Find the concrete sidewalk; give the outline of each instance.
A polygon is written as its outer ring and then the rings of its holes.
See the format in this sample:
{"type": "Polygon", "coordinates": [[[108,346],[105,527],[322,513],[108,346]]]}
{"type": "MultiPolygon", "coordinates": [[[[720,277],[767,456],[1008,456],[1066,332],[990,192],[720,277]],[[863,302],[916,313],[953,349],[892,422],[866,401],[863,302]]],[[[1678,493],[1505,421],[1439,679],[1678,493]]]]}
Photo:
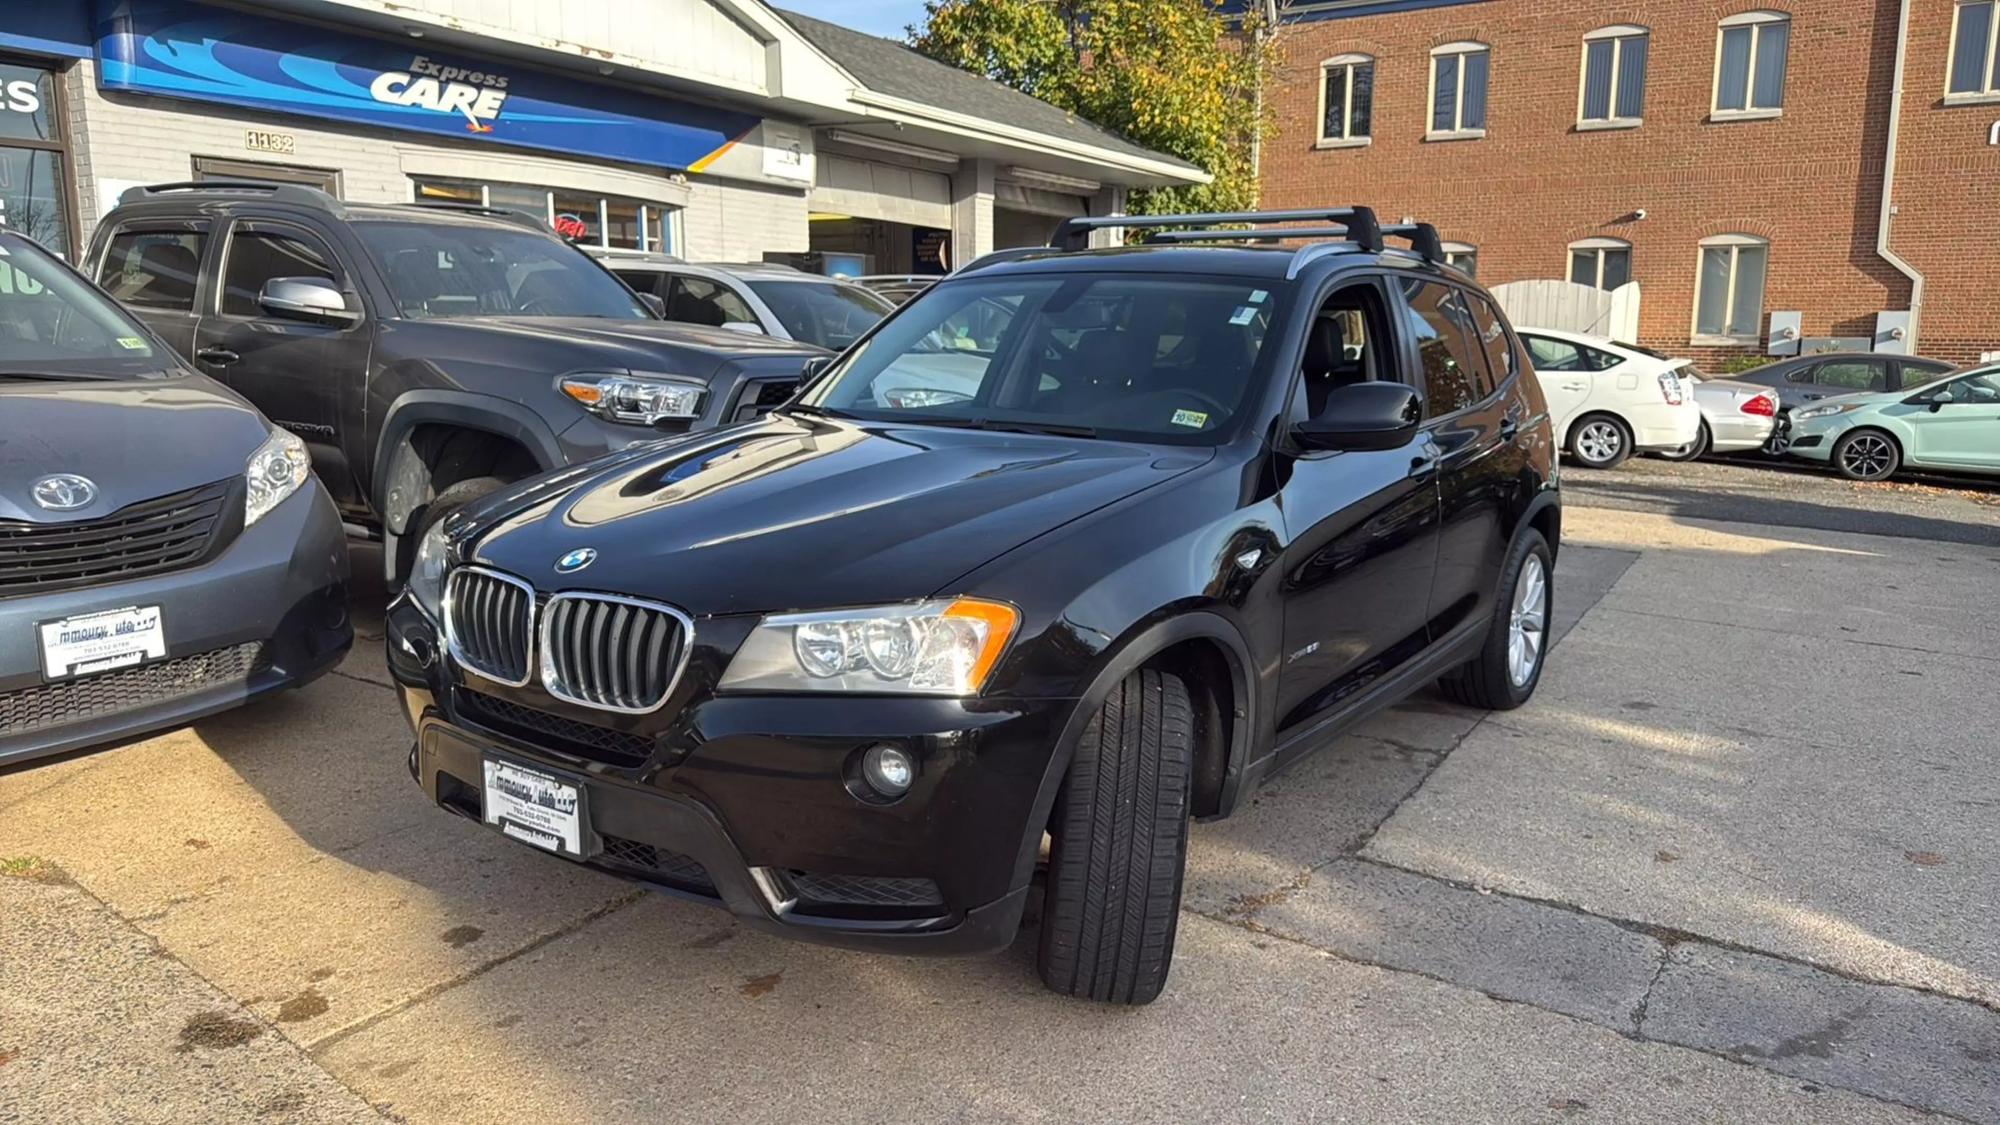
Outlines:
{"type": "Polygon", "coordinates": [[[1136,1012],[1083,1005],[1044,993],[1032,975],[1033,928],[1002,958],[944,961],[881,958],[785,943],[745,931],[720,912],[660,897],[526,849],[426,806],[402,766],[408,735],[366,652],[309,691],[119,749],[0,776],[0,859],[43,856],[76,884],[0,881],[0,1121],[103,1119],[327,1119],[381,1112],[417,1121],[969,1118],[1187,1120],[1915,1120],[1924,1110],[2000,1122],[2000,1024],[1992,934],[2000,931],[2000,789],[1988,734],[1995,726],[1996,561],[1964,546],[1573,509],[1556,589],[1562,638],[1535,703],[1497,718],[1419,696],[1274,781],[1242,815],[1195,832],[1175,973],[1163,1000],[1136,1012]]]}

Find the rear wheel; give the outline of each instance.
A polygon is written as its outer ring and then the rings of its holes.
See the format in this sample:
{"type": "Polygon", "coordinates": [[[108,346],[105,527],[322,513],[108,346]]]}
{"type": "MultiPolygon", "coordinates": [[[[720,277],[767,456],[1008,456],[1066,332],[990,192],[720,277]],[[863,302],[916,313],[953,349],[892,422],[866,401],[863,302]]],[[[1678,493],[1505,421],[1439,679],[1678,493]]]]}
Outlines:
{"type": "Polygon", "coordinates": [[[1632,454],[1633,438],[1630,430],[1622,420],[1607,414],[1596,414],[1585,417],[1578,423],[1571,437],[1571,452],[1582,465],[1595,469],[1611,469],[1621,464],[1632,454]]]}
{"type": "Polygon", "coordinates": [[[1687,445],[1675,450],[1659,452],[1658,456],[1669,461],[1686,462],[1697,460],[1708,452],[1712,439],[1705,419],[1700,425],[1696,439],[1687,445]]]}
{"type": "Polygon", "coordinates": [[[1890,477],[1900,465],[1900,450],[1893,438],[1879,430],[1861,429],[1844,434],[1832,448],[1832,461],[1839,472],[1847,479],[1861,481],[1878,481],[1890,477]]]}
{"type": "Polygon", "coordinates": [[[1060,793],[1051,824],[1051,849],[1038,959],[1039,974],[1049,988],[1072,996],[1131,1005],[1147,1004],[1161,994],[1171,961],[1185,866],[1194,739],[1192,704],[1185,684],[1175,675],[1143,668],[1116,685],[1084,732],[1060,793]]]}
{"type": "Polygon", "coordinates": [[[1531,527],[1520,531],[1502,573],[1491,628],[1478,656],[1440,680],[1440,689],[1455,702],[1487,710],[1511,710],[1524,704],[1536,689],[1547,651],[1552,600],[1552,555],[1544,537],[1531,527]]]}

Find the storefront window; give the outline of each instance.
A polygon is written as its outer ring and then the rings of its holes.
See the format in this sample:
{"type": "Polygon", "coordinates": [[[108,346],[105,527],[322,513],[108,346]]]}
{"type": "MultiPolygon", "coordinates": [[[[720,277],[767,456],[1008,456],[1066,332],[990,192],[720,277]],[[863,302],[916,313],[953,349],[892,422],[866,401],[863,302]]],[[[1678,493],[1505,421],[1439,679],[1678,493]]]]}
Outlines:
{"type": "Polygon", "coordinates": [[[54,76],[49,70],[10,63],[0,63],[0,224],[38,240],[57,254],[69,256],[69,243],[66,168],[54,76]]]}
{"type": "Polygon", "coordinates": [[[676,208],[633,198],[600,196],[514,184],[487,184],[474,182],[420,179],[414,182],[418,200],[450,200],[521,211],[548,222],[560,234],[583,245],[602,248],[672,252],[672,215],[676,208]]]}

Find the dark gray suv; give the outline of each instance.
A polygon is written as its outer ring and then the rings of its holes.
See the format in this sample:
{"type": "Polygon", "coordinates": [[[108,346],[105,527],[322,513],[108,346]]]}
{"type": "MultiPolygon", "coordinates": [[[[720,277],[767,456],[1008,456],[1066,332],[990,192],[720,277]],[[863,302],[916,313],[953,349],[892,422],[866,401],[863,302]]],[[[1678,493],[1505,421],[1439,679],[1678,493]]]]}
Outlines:
{"type": "Polygon", "coordinates": [[[175,725],[311,679],[333,666],[352,644],[344,587],[348,574],[347,544],[333,504],[311,473],[303,441],[270,423],[240,397],[192,370],[156,337],[59,260],[25,237],[0,231],[0,766],[175,725]]]}
{"type": "Polygon", "coordinates": [[[663,322],[649,305],[589,257],[523,213],[456,204],[367,205],[343,202],[315,189],[267,184],[202,182],[133,188],[99,226],[86,258],[96,279],[198,368],[229,386],[306,443],[314,468],[349,522],[382,529],[391,581],[408,566],[402,545],[450,510],[520,478],[624,448],[635,441],[754,417],[791,397],[805,361],[825,351],[793,342],[663,322]]]}

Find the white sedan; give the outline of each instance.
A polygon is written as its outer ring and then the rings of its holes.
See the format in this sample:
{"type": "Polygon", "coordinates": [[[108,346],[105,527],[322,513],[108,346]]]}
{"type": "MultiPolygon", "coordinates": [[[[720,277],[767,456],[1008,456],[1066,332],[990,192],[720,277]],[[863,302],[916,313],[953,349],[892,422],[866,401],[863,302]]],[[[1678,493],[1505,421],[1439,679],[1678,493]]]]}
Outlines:
{"type": "Polygon", "coordinates": [[[1700,438],[1703,416],[1694,398],[1695,379],[1686,360],[1670,359],[1602,337],[1552,329],[1522,328],[1517,331],[1526,345],[1548,404],[1559,445],[1586,467],[1608,470],[1638,451],[1674,452],[1685,449],[1700,438]]]}

